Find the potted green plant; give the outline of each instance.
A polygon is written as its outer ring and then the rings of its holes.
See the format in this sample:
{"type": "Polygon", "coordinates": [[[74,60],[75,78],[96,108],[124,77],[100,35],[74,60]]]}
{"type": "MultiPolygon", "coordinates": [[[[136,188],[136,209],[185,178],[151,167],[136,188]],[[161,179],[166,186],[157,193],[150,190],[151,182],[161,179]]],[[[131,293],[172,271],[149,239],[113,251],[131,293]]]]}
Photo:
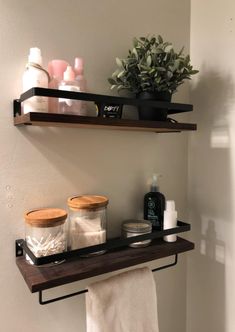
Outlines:
{"type": "MultiPolygon", "coordinates": [[[[117,69],[108,80],[111,85],[111,89],[126,90],[135,94],[137,98],[146,99],[152,99],[162,101],[171,101],[172,94],[176,92],[179,85],[181,85],[186,79],[190,79],[192,75],[198,73],[198,70],[194,70],[191,64],[189,55],[185,56],[183,53],[184,47],[177,53],[174,49],[172,43],[165,42],[159,34],[158,37],[146,37],[134,38],[133,43],[133,49],[129,51],[128,56],[124,59],[116,58],[117,69]]],[[[139,118],[147,120],[157,120],[164,121],[167,117],[167,109],[158,109],[151,107],[139,107],[139,118]]]]}

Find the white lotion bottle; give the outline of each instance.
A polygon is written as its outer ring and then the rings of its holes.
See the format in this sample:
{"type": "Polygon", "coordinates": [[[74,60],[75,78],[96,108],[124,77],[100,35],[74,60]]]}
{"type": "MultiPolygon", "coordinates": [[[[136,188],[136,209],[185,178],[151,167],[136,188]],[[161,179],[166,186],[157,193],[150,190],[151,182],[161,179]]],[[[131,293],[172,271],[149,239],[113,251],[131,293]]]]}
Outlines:
{"type": "MultiPolygon", "coordinates": [[[[76,92],[80,92],[80,86],[79,88],[78,83],[75,79],[75,74],[71,66],[67,66],[67,68],[65,72],[64,73],[63,79],[60,83],[59,86],[59,90],[76,92]]],[[[80,100],[61,98],[59,98],[59,112],[65,114],[73,114],[80,115],[81,104],[80,100]]]]}
{"type": "MultiPolygon", "coordinates": [[[[23,93],[31,88],[36,87],[48,88],[49,79],[49,75],[46,70],[42,66],[42,59],[41,52],[39,48],[33,47],[35,48],[30,48],[30,52],[28,58],[28,62],[26,66],[26,69],[23,75],[23,93]]],[[[25,114],[31,112],[48,112],[48,98],[41,96],[35,96],[26,100],[23,104],[23,113],[25,114]]]]}
{"type": "MultiPolygon", "coordinates": [[[[176,227],[177,227],[177,212],[175,209],[175,202],[172,200],[167,200],[166,203],[166,208],[164,212],[163,228],[164,230],[169,229],[176,227]]],[[[169,242],[174,242],[178,239],[177,238],[176,234],[174,234],[170,235],[164,236],[164,241],[169,242]]]]}

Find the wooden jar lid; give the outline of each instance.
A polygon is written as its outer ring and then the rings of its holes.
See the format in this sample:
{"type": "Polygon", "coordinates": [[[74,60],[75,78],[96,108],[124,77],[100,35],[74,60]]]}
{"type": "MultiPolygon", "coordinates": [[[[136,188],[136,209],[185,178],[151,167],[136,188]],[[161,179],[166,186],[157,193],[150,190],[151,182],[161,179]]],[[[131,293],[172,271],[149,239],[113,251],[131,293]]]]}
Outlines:
{"type": "Polygon", "coordinates": [[[74,209],[84,209],[93,210],[98,208],[105,207],[107,206],[109,201],[107,197],[103,196],[93,195],[84,195],[82,196],[77,196],[69,198],[68,199],[67,204],[68,202],[68,206],[74,209]]]}
{"type": "Polygon", "coordinates": [[[67,217],[67,213],[66,211],[62,209],[52,208],[44,208],[46,209],[41,209],[29,211],[30,212],[25,213],[24,218],[25,216],[25,222],[30,225],[36,227],[40,227],[44,228],[49,227],[53,227],[61,225],[64,223],[67,217]]]}

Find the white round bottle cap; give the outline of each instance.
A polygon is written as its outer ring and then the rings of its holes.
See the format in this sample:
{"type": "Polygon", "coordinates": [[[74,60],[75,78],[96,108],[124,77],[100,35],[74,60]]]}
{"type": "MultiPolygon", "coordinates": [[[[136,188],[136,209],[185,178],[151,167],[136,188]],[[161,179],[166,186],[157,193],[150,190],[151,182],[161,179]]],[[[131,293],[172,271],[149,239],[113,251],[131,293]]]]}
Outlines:
{"type": "Polygon", "coordinates": [[[167,200],[166,203],[166,210],[169,211],[174,211],[175,209],[175,202],[172,200],[167,200]]]}

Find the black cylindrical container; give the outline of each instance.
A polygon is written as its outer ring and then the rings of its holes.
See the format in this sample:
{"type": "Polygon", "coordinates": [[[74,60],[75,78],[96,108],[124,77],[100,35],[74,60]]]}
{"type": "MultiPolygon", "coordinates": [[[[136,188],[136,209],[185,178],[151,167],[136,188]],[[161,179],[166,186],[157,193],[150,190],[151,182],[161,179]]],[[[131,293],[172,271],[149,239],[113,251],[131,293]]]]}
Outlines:
{"type": "MultiPolygon", "coordinates": [[[[167,108],[161,108],[149,106],[139,106],[138,108],[139,116],[139,120],[161,121],[166,121],[167,119],[167,108]]],[[[165,101],[170,102],[171,100],[171,95],[168,91],[158,92],[147,92],[143,91],[137,95],[137,98],[144,100],[145,100],[165,101]]]]}

